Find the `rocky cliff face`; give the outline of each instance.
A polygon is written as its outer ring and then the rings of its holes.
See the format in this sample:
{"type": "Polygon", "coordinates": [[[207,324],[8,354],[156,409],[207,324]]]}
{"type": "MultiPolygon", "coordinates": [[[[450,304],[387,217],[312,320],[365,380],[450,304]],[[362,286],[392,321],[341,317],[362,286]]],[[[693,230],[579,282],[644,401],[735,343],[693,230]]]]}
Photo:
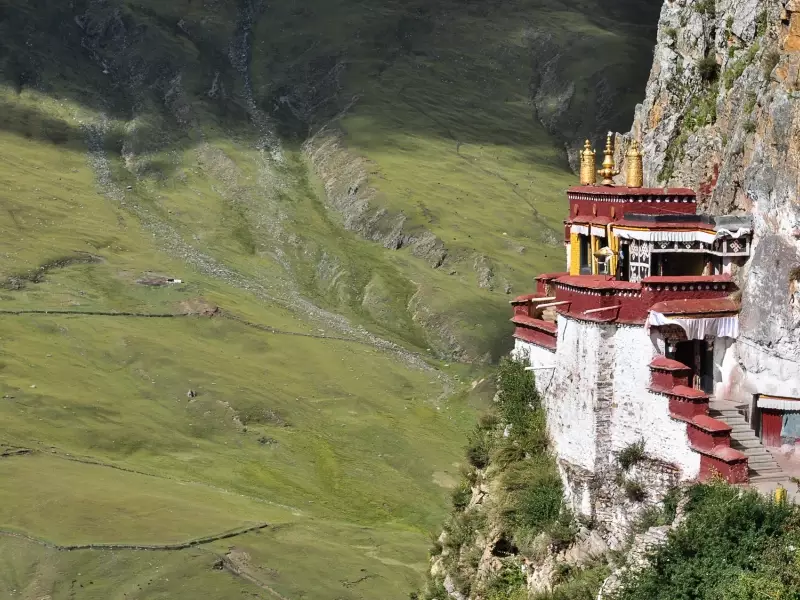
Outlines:
{"type": "Polygon", "coordinates": [[[737,276],[743,291],[740,338],[737,344],[737,364],[729,366],[737,376],[731,394],[735,398],[746,402],[756,392],[800,396],[800,201],[798,195],[800,176],[800,8],[798,0],[667,0],[662,9],[654,61],[643,104],[638,105],[631,132],[621,137],[620,152],[634,138],[642,141],[645,157],[645,185],[687,185],[699,191],[701,210],[717,214],[752,214],[754,222],[755,240],[753,257],[737,276]]]}

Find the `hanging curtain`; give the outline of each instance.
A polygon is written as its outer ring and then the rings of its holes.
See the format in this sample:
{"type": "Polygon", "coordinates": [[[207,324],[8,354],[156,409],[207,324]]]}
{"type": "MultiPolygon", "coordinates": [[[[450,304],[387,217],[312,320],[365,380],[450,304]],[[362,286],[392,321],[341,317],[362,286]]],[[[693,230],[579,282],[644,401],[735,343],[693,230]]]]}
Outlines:
{"type": "Polygon", "coordinates": [[[781,438],[783,443],[794,444],[800,437],[800,412],[786,412],[783,416],[783,420],[781,432],[781,438]]]}

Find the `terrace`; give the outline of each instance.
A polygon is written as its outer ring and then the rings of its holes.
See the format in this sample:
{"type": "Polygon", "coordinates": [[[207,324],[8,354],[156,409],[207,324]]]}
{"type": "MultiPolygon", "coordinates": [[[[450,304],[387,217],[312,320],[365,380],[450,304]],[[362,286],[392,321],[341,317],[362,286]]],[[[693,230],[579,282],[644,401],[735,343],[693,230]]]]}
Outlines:
{"type": "Polygon", "coordinates": [[[537,344],[552,350],[556,349],[557,329],[556,323],[558,315],[583,321],[602,323],[616,323],[643,326],[651,322],[650,315],[654,310],[661,315],[700,319],[736,314],[739,306],[727,297],[737,289],[729,275],[648,277],[639,282],[618,281],[609,276],[572,276],[562,273],[537,276],[537,293],[516,298],[511,303],[514,308],[513,322],[516,326],[514,337],[537,344]]]}

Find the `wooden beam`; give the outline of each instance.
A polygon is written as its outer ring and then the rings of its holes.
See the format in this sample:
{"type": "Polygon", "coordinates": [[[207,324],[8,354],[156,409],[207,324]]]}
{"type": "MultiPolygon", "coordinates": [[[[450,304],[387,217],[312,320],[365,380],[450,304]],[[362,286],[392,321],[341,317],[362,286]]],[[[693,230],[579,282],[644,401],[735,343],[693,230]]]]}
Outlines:
{"type": "MultiPolygon", "coordinates": [[[[540,297],[542,298],[537,297],[528,299],[528,302],[551,301],[555,300],[557,298],[553,296],[554,297],[540,297]]],[[[511,304],[515,304],[516,300],[512,300],[508,302],[511,304]]]]}
{"type": "Polygon", "coordinates": [[[582,313],[584,314],[591,314],[604,311],[621,308],[621,303],[620,305],[616,305],[609,307],[600,308],[587,310],[582,313]]]}
{"type": "Polygon", "coordinates": [[[552,307],[559,306],[567,304],[571,304],[572,301],[562,301],[558,302],[554,302],[543,304],[538,305],[536,308],[538,309],[542,309],[552,307]]]}

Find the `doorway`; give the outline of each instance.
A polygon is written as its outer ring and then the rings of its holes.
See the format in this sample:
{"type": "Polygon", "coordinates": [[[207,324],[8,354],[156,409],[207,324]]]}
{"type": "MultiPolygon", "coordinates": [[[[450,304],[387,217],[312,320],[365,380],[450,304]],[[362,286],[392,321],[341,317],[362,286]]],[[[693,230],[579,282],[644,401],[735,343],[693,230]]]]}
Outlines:
{"type": "Polygon", "coordinates": [[[714,388],[713,357],[713,344],[705,340],[687,340],[668,345],[667,357],[677,361],[689,367],[691,371],[690,387],[700,390],[708,394],[713,394],[714,388]]]}

